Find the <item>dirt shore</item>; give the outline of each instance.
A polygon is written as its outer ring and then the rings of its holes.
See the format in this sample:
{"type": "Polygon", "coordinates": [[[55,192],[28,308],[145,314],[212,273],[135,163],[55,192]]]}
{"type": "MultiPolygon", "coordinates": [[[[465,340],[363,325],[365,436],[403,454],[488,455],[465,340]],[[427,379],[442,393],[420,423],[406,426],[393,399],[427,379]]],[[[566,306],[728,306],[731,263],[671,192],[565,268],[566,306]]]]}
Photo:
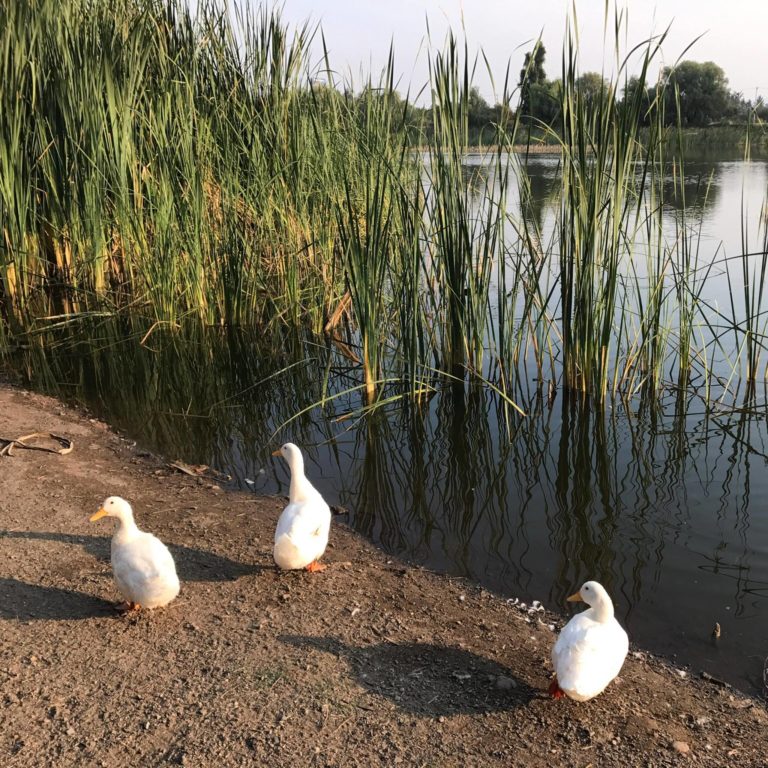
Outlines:
{"type": "Polygon", "coordinates": [[[277,573],[270,558],[273,529],[284,500],[227,492],[211,480],[185,476],[86,415],[57,401],[0,385],[0,437],[11,438],[38,430],[73,438],[74,450],[65,456],[20,449],[0,460],[0,760],[2,766],[440,766],[743,766],[768,766],[768,715],[764,703],[712,682],[687,675],[634,647],[619,679],[600,697],[585,704],[547,698],[549,655],[559,617],[521,608],[462,580],[449,578],[386,557],[335,518],[323,574],[277,573]],[[139,525],[159,535],[172,548],[182,582],[181,596],[166,609],[118,617],[111,604],[118,598],[111,576],[108,550],[113,521],[87,522],[103,498],[114,493],[132,501],[139,525]]]}

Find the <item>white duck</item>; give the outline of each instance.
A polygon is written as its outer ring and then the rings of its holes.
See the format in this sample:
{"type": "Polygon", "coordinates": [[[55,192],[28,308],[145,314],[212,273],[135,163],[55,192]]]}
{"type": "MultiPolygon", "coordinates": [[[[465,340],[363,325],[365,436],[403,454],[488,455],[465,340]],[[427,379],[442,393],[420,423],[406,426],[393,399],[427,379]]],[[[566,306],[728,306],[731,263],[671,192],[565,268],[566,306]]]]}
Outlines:
{"type": "Polygon", "coordinates": [[[556,676],[549,689],[554,698],[559,698],[564,694],[577,701],[586,701],[600,694],[619,673],[628,651],[628,636],[614,617],[613,603],[603,586],[595,581],[586,581],[577,593],[568,597],[567,601],[583,601],[591,607],[575,616],[563,628],[552,651],[552,660],[556,676]]]}
{"type": "Polygon", "coordinates": [[[290,467],[291,479],[289,494],[289,503],[281,514],[276,527],[273,555],[278,567],[284,569],[306,569],[311,572],[324,570],[326,566],[318,562],[327,547],[331,520],[331,510],[322,497],[305,476],[303,456],[299,448],[294,443],[287,443],[271,455],[282,455],[290,467]]]}
{"type": "Polygon", "coordinates": [[[108,497],[99,509],[90,519],[91,523],[105,516],[116,517],[120,522],[112,538],[111,547],[111,561],[115,582],[125,601],[120,607],[129,610],[161,607],[172,601],[179,593],[180,585],[172,555],[164,544],[152,534],[140,530],[134,521],[132,509],[127,501],[119,497],[108,497]]]}

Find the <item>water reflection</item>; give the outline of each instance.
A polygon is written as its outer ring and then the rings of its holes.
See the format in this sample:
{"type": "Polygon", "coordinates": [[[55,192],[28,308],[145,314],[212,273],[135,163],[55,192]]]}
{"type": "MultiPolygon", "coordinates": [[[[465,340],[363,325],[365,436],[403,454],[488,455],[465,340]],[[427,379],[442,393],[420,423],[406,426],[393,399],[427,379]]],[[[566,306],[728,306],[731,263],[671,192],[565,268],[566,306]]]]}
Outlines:
{"type": "Polygon", "coordinates": [[[354,395],[344,395],[277,428],[321,398],[349,388],[349,364],[334,351],[295,337],[264,340],[235,333],[178,336],[156,331],[143,347],[138,332],[131,341],[117,341],[118,334],[105,328],[88,334],[105,340],[99,347],[70,343],[43,350],[28,349],[22,365],[34,386],[81,400],[152,449],[176,459],[209,464],[232,474],[236,486],[261,492],[286,492],[289,479],[281,463],[272,464],[269,454],[276,443],[288,438],[306,448],[308,474],[330,501],[350,508],[349,523],[388,551],[451,573],[465,575],[503,594],[542,600],[548,607],[564,609],[564,597],[588,577],[601,580],[615,597],[618,613],[635,641],[754,690],[759,685],[768,619],[768,517],[761,512],[768,487],[766,410],[754,392],[749,402],[707,413],[691,394],[672,394],[664,403],[640,398],[603,409],[561,394],[553,401],[534,387],[522,404],[529,416],[507,425],[502,405],[489,389],[471,383],[445,387],[423,404],[401,401],[362,420],[343,418],[359,404],[354,395]],[[709,639],[715,620],[723,633],[717,647],[709,639]]]}

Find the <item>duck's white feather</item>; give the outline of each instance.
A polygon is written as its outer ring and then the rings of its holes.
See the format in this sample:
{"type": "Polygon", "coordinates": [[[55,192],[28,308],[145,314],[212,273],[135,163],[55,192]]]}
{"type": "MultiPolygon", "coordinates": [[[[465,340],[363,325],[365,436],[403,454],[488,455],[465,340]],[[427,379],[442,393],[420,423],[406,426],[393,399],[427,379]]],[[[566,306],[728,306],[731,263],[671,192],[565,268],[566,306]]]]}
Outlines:
{"type": "Polygon", "coordinates": [[[571,698],[580,701],[586,701],[601,693],[618,674],[622,666],[628,650],[628,639],[626,633],[614,618],[606,624],[596,622],[587,617],[585,611],[571,619],[561,632],[552,652],[552,659],[559,687],[571,698]]]}
{"type": "Polygon", "coordinates": [[[164,544],[151,533],[139,531],[132,537],[122,541],[117,533],[112,541],[111,552],[111,560],[114,578],[119,591],[126,600],[148,608],[162,607],[172,601],[179,593],[180,585],[172,555],[164,544]]]}
{"type": "Polygon", "coordinates": [[[628,636],[613,615],[613,605],[604,589],[596,582],[587,582],[582,588],[581,595],[585,594],[585,587],[598,592],[598,604],[575,616],[565,625],[558,638],[552,651],[552,660],[559,688],[571,698],[578,701],[586,701],[600,694],[619,673],[628,652],[628,636]]]}
{"type": "Polygon", "coordinates": [[[119,523],[111,541],[111,561],[114,579],[119,592],[126,601],[148,608],[162,607],[172,601],[179,593],[180,585],[172,555],[165,545],[152,534],[139,529],[135,522],[130,504],[120,497],[108,497],[95,515],[91,517],[92,521],[108,516],[117,518],[119,523]]]}
{"type": "Polygon", "coordinates": [[[280,515],[276,528],[273,555],[277,566],[284,569],[303,569],[320,558],[327,548],[331,521],[331,512],[328,505],[304,474],[303,459],[299,448],[291,443],[282,446],[281,452],[288,462],[291,470],[291,479],[289,503],[280,515]]]}
{"type": "Polygon", "coordinates": [[[281,514],[276,528],[275,537],[274,558],[277,565],[285,569],[302,569],[322,556],[327,546],[330,531],[331,515],[329,507],[320,497],[314,500],[288,504],[281,514]]]}

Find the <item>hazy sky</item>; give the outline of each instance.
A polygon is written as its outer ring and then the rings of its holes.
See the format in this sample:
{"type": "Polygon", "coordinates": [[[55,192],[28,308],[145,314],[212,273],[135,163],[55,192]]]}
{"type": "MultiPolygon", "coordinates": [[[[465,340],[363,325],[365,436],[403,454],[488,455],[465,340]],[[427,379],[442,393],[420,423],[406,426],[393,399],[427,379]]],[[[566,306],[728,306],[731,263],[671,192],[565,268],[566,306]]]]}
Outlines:
{"type": "MultiPolygon", "coordinates": [[[[465,28],[471,51],[482,47],[492,67],[499,92],[507,61],[511,59],[512,78],[515,83],[525,54],[540,33],[548,54],[545,68],[550,79],[558,76],[566,15],[574,4],[569,0],[377,0],[284,0],[283,20],[294,24],[309,19],[321,21],[333,66],[344,74],[352,73],[357,84],[361,67],[378,72],[384,64],[390,40],[394,41],[401,91],[427,81],[427,68],[423,48],[428,18],[433,42],[441,45],[449,27],[459,34],[465,28]]],[[[714,61],[724,69],[732,89],[742,92],[745,98],[754,99],[756,92],[768,101],[768,0],[624,0],[628,23],[627,48],[672,25],[658,65],[674,63],[696,36],[704,35],[684,57],[698,61],[714,61]]],[[[613,32],[610,26],[607,47],[603,44],[604,0],[576,0],[582,72],[603,70],[603,50],[607,50],[605,71],[609,73],[614,56],[613,32]]],[[[476,82],[489,102],[493,97],[490,82],[480,66],[476,82]]]]}

